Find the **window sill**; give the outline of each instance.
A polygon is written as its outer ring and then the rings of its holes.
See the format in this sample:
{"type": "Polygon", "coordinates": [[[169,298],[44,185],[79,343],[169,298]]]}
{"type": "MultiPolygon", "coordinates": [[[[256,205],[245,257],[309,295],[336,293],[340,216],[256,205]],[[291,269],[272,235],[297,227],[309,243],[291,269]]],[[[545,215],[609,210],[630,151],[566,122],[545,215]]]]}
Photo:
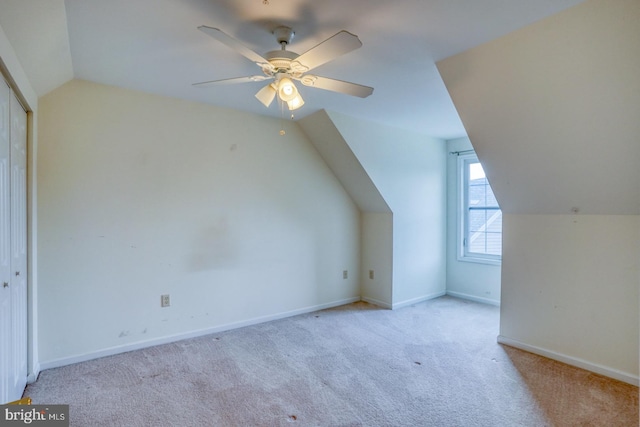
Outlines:
{"type": "Polygon", "coordinates": [[[487,258],[477,257],[466,256],[466,257],[459,256],[458,255],[457,260],[461,262],[466,262],[482,264],[488,265],[501,266],[501,259],[491,259],[487,258]]]}

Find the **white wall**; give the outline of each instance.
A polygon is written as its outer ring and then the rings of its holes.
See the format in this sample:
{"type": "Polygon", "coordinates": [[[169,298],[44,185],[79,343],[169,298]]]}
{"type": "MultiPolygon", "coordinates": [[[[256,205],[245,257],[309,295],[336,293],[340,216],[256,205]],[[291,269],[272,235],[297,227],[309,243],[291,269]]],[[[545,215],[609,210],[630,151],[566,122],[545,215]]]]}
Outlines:
{"type": "MultiPolygon", "coordinates": [[[[392,308],[397,308],[445,293],[446,269],[446,145],[444,141],[415,133],[358,119],[329,111],[329,116],[373,182],[393,213],[393,268],[392,308]]],[[[362,264],[363,273],[374,269],[374,279],[380,266],[362,264]]],[[[388,267],[382,267],[383,271],[388,271],[388,267]]]]}
{"type": "Polygon", "coordinates": [[[286,136],[279,136],[280,120],[75,80],[41,98],[40,149],[38,154],[39,214],[40,338],[41,359],[45,368],[213,330],[217,330],[359,299],[360,212],[295,122],[285,122],[286,136]],[[160,308],[160,294],[171,294],[171,308],[160,308]],[[349,270],[349,279],[343,279],[343,270],[349,270]]]}
{"type": "MultiPolygon", "coordinates": [[[[473,262],[459,261],[457,256],[458,244],[458,224],[460,220],[458,213],[458,189],[457,156],[452,154],[447,157],[447,285],[447,294],[458,297],[495,305],[500,305],[501,279],[501,267],[497,265],[484,264],[473,262]]],[[[467,136],[453,140],[447,141],[448,152],[453,152],[473,150],[473,146],[467,136]]]]}
{"type": "Polygon", "coordinates": [[[509,285],[503,287],[501,313],[501,341],[519,346],[629,382],[637,384],[638,374],[639,325],[640,229],[640,216],[622,215],[521,215],[506,214],[504,218],[503,281],[509,285]]]}
{"type": "Polygon", "coordinates": [[[389,207],[355,154],[325,110],[321,110],[297,122],[309,138],[332,171],[355,202],[361,212],[361,254],[360,293],[363,300],[387,308],[392,308],[393,264],[393,216],[389,207]],[[373,278],[370,277],[369,269],[375,268],[373,278]]]}
{"type": "Polygon", "coordinates": [[[363,300],[373,303],[382,307],[389,308],[393,307],[393,262],[394,258],[393,243],[393,213],[362,212],[361,217],[362,236],[361,255],[361,296],[363,300]],[[370,270],[374,270],[373,279],[370,275],[370,270]]]}

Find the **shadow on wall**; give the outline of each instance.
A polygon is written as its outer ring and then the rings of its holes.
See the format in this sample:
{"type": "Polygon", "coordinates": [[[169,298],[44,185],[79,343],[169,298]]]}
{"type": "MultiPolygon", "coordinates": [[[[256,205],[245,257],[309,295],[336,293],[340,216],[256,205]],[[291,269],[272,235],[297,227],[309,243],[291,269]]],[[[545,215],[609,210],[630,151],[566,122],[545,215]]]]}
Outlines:
{"type": "Polygon", "coordinates": [[[189,260],[189,269],[192,271],[202,271],[218,269],[228,269],[235,266],[238,254],[237,246],[235,246],[229,222],[226,217],[222,217],[200,232],[193,243],[193,251],[189,260]]]}

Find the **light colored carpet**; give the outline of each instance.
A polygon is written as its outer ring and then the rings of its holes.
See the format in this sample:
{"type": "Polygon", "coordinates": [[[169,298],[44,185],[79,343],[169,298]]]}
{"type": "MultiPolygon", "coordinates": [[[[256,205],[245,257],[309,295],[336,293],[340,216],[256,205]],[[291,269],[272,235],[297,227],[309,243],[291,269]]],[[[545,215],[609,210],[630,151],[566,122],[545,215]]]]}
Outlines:
{"type": "Polygon", "coordinates": [[[71,425],[84,426],[509,426],[638,426],[638,388],[521,351],[497,344],[499,308],[447,297],[443,297],[395,311],[381,309],[365,303],[359,303],[63,367],[42,372],[37,382],[29,386],[24,394],[33,398],[35,404],[70,404],[71,425]]]}

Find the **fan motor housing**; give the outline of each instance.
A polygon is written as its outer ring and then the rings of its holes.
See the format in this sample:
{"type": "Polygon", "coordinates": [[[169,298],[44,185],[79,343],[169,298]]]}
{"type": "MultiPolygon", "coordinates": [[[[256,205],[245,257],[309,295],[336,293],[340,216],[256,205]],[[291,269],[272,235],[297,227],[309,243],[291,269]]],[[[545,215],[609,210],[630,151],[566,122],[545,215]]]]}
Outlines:
{"type": "Polygon", "coordinates": [[[264,55],[267,60],[272,64],[276,61],[285,61],[289,62],[295,59],[299,56],[297,53],[291,51],[281,50],[277,50],[268,52],[264,55]]]}
{"type": "Polygon", "coordinates": [[[280,50],[266,52],[265,57],[275,72],[287,72],[298,77],[308,69],[294,60],[300,56],[296,53],[290,51],[280,50]]]}

